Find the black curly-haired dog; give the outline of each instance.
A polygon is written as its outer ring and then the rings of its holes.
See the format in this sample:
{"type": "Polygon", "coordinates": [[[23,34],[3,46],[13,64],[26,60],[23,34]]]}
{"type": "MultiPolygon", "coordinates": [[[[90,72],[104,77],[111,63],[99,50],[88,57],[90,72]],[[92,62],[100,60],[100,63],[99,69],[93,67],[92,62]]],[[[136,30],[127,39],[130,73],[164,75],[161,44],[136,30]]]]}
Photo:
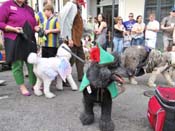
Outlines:
{"type": "Polygon", "coordinates": [[[127,70],[121,67],[120,66],[120,62],[119,57],[115,57],[115,58],[114,62],[103,65],[101,65],[97,63],[92,63],[90,67],[88,69],[86,74],[87,78],[88,79],[90,84],[86,87],[83,91],[84,112],[80,115],[80,119],[83,125],[89,125],[93,123],[94,121],[94,115],[93,108],[95,103],[100,103],[101,107],[101,117],[99,125],[101,131],[114,131],[115,126],[111,118],[112,100],[111,94],[110,93],[107,87],[113,82],[116,81],[120,83],[123,83],[123,80],[121,76],[127,77],[129,75],[128,74],[127,70]]]}

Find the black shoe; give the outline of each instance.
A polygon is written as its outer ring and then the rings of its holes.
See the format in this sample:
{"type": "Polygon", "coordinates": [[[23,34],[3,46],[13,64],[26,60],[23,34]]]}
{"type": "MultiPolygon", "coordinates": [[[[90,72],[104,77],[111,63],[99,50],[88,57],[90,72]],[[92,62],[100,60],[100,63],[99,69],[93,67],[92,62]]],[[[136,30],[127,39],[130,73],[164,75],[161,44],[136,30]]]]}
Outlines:
{"type": "Polygon", "coordinates": [[[81,79],[77,80],[80,82],[83,80],[81,79]]]}
{"type": "Polygon", "coordinates": [[[66,87],[70,87],[70,84],[67,82],[63,82],[63,86],[66,87]]]}

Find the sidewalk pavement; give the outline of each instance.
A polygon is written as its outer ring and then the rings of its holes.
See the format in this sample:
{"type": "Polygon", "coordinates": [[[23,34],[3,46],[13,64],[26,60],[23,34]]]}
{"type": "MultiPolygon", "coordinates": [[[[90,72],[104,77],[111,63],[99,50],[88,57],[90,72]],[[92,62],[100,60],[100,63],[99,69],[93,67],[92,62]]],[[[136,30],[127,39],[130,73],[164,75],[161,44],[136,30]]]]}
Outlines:
{"type": "MultiPolygon", "coordinates": [[[[34,95],[32,91],[27,79],[26,78],[26,83],[33,95],[26,97],[22,96],[12,76],[11,71],[0,72],[0,79],[6,80],[6,86],[0,86],[0,96],[4,97],[0,101],[0,123],[1,131],[99,131],[98,123],[100,118],[101,110],[99,106],[95,106],[94,110],[95,114],[95,122],[91,125],[83,127],[79,119],[80,114],[83,110],[82,97],[82,93],[78,91],[73,91],[69,88],[64,88],[64,91],[57,91],[53,85],[51,89],[56,95],[56,97],[52,99],[48,99],[43,96],[39,97],[34,95]]],[[[145,84],[148,76],[143,77],[137,78],[139,85],[135,85],[125,84],[126,91],[120,96],[113,100],[112,114],[112,118],[116,126],[115,131],[151,131],[147,118],[147,105],[149,98],[144,96],[143,93],[146,90],[150,90],[145,84]]],[[[80,83],[76,79],[76,74],[74,69],[73,72],[73,76],[79,86],[80,83]]],[[[161,84],[162,80],[159,81],[161,84]]]]}

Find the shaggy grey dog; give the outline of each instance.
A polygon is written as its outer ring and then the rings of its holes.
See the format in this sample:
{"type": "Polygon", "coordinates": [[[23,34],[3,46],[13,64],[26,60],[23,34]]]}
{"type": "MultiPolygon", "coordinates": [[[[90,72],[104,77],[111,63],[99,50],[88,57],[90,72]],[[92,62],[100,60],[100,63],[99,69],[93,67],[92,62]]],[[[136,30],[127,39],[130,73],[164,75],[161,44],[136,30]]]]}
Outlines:
{"type": "Polygon", "coordinates": [[[158,74],[162,74],[164,76],[170,86],[175,86],[175,84],[172,79],[172,70],[174,69],[175,59],[175,52],[160,52],[159,50],[153,49],[152,50],[147,47],[141,46],[131,46],[126,49],[122,55],[121,58],[123,66],[125,67],[132,72],[132,77],[129,77],[130,83],[133,84],[137,84],[137,81],[135,80],[135,76],[143,75],[145,73],[151,73],[151,74],[148,81],[148,86],[152,87],[156,87],[155,81],[158,74]]]}

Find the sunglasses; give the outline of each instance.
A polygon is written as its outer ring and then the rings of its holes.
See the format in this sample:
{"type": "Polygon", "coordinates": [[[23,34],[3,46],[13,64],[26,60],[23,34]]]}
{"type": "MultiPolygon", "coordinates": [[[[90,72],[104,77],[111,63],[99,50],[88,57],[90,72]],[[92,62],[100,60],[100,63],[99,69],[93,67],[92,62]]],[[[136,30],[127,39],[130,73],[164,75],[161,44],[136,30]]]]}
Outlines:
{"type": "Polygon", "coordinates": [[[128,17],[132,17],[134,16],[130,16],[128,17]]]}

